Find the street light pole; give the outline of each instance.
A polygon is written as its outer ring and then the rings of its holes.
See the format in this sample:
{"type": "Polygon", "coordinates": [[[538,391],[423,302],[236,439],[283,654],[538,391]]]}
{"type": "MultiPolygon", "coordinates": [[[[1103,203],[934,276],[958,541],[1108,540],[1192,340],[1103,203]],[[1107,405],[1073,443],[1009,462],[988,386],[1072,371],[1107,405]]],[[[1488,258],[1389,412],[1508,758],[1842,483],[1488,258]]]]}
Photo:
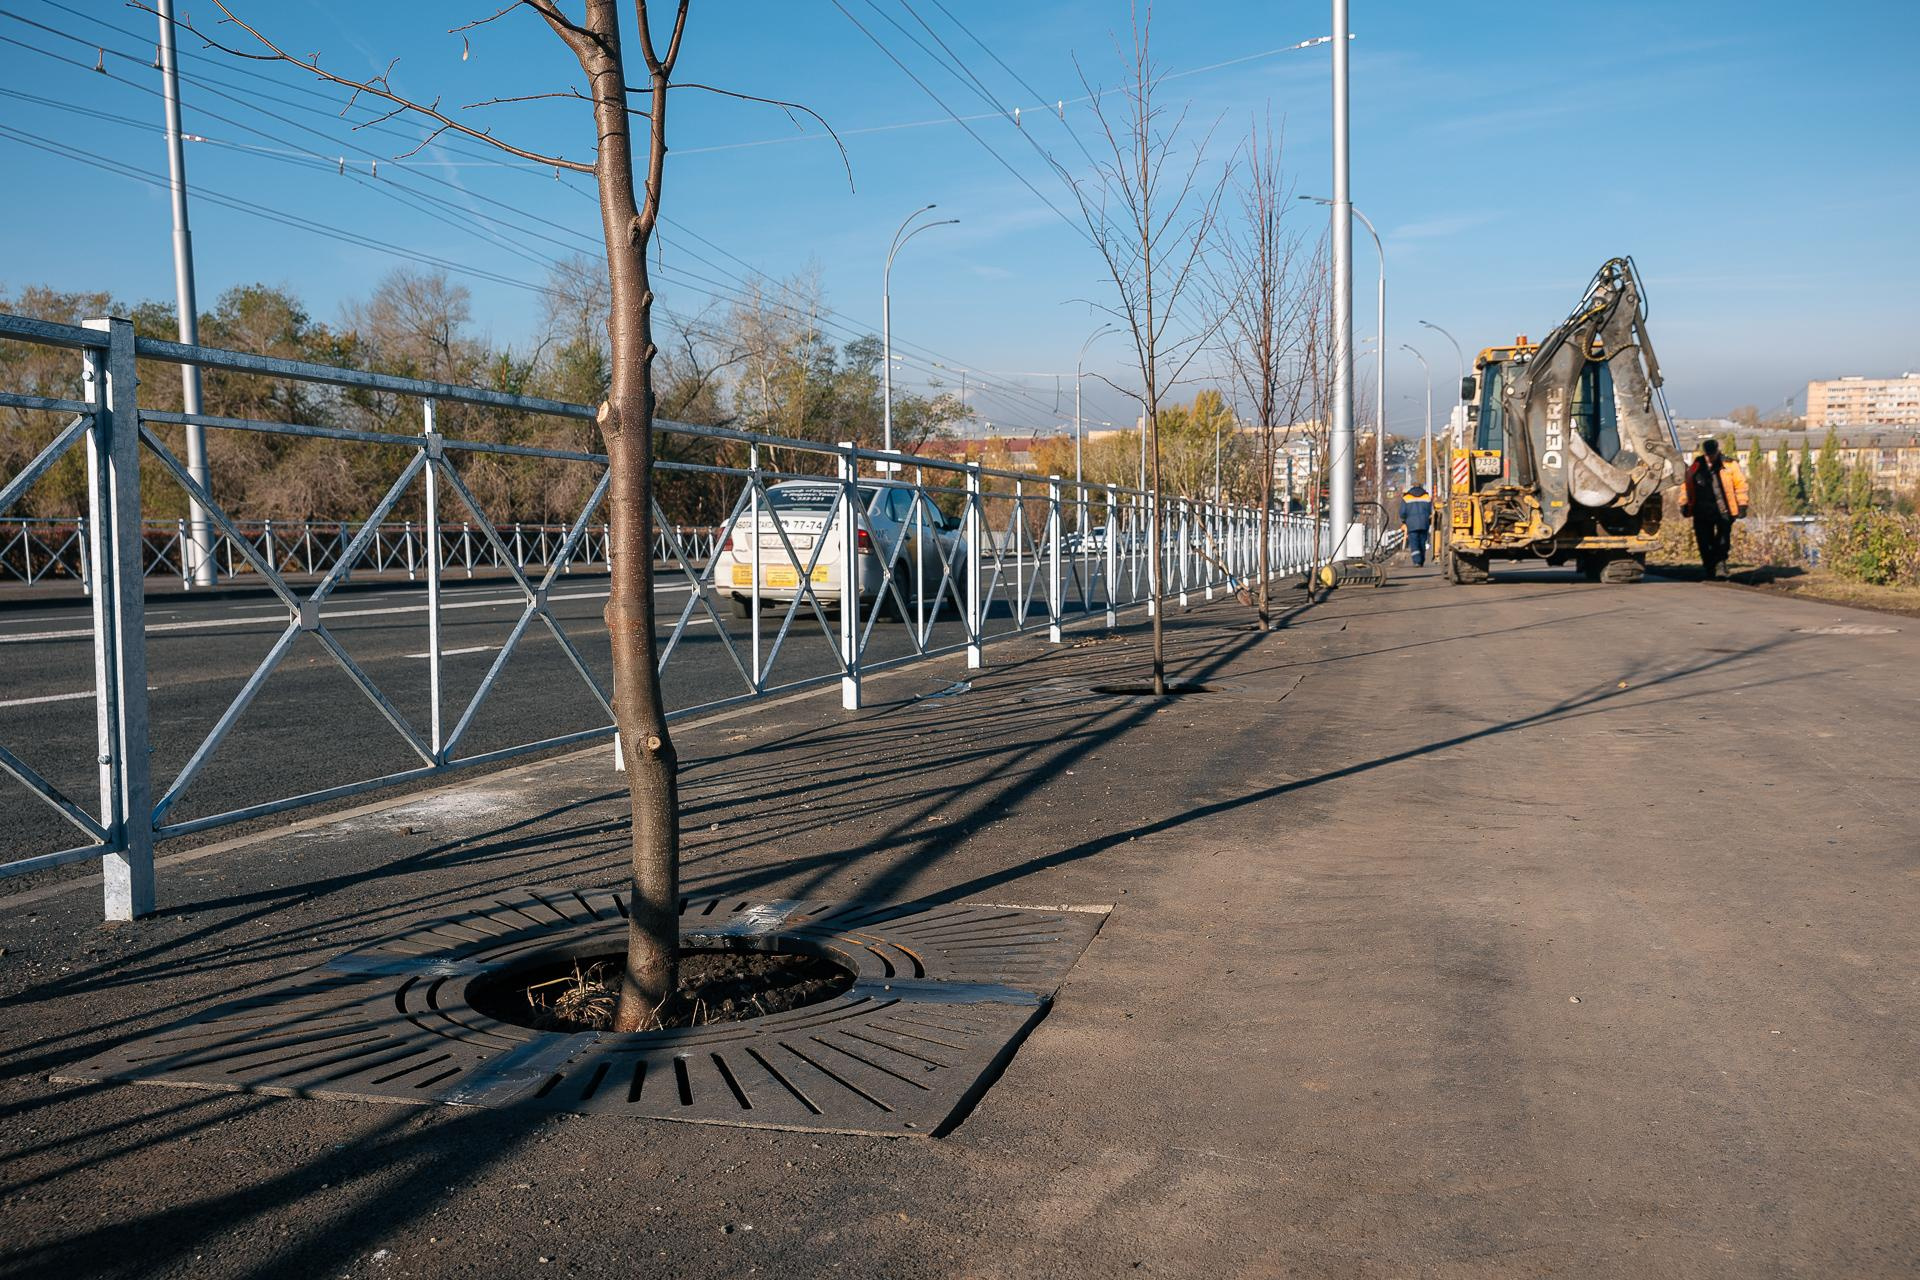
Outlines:
{"type": "Polygon", "coordinates": [[[1332,198],[1331,202],[1333,371],[1329,458],[1331,520],[1334,558],[1358,554],[1365,549],[1354,545],[1354,386],[1352,294],[1352,228],[1349,98],[1349,0],[1332,0],[1332,198]]]}
{"type": "Polygon", "coordinates": [[[1418,325],[1430,329],[1444,337],[1452,346],[1456,353],[1457,370],[1459,383],[1464,383],[1464,355],[1459,343],[1447,330],[1430,322],[1419,320],[1418,325]]]}
{"type": "MultiPolygon", "coordinates": [[[[1364,224],[1375,244],[1379,268],[1377,291],[1375,461],[1376,501],[1384,502],[1384,439],[1385,429],[1384,408],[1386,389],[1384,349],[1385,297],[1386,274],[1383,244],[1375,227],[1361,210],[1349,205],[1352,214],[1364,224]]],[[[1299,199],[1330,207],[1335,202],[1325,198],[1302,195],[1299,199]]]]}
{"type": "Polygon", "coordinates": [[[1408,344],[1401,344],[1403,349],[1414,355],[1421,365],[1426,375],[1426,420],[1423,451],[1425,462],[1423,482],[1430,497],[1433,491],[1433,484],[1432,383],[1430,367],[1422,354],[1408,344]]]}
{"type": "Polygon", "coordinates": [[[1376,469],[1375,501],[1384,505],[1384,452],[1386,383],[1385,372],[1386,368],[1384,330],[1385,320],[1385,293],[1386,277],[1383,245],[1374,226],[1364,213],[1355,207],[1352,211],[1366,227],[1376,246],[1378,266],[1376,362],[1376,469]]]}
{"type": "MultiPolygon", "coordinates": [[[[176,59],[172,0],[158,0],[159,44],[171,192],[178,334],[182,344],[197,345],[197,314],[176,59]]],[[[182,549],[183,558],[189,562],[194,585],[213,586],[215,575],[209,516],[197,498],[190,502],[189,547],[182,549]]],[[[204,491],[211,492],[204,426],[189,422],[185,428],[188,473],[204,491]]],[[[182,364],[183,413],[191,417],[202,413],[202,389],[198,365],[182,364]]]]}
{"type": "Polygon", "coordinates": [[[931,204],[913,212],[901,223],[892,241],[883,272],[883,451],[891,453],[893,449],[890,322],[890,273],[895,255],[904,244],[920,232],[935,226],[956,224],[959,219],[950,219],[922,224],[909,232],[909,224],[938,206],[931,204]]]}

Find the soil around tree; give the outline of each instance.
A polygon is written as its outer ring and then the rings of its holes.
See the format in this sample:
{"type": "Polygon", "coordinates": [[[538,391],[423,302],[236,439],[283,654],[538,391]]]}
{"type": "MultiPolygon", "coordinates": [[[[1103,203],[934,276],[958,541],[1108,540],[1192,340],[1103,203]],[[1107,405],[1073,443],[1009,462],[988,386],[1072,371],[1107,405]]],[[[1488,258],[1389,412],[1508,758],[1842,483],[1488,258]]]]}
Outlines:
{"type": "MultiPolygon", "coordinates": [[[[1105,683],[1093,685],[1090,692],[1104,696],[1129,697],[1157,697],[1150,681],[1143,682],[1105,683]]],[[[1214,688],[1203,683],[1168,681],[1165,685],[1165,696],[1173,697],[1213,693],[1214,688]]]]}
{"type": "MultiPolygon", "coordinates": [[[[680,955],[678,990],[642,1030],[671,1029],[735,1022],[792,1010],[831,999],[850,989],[855,975],[830,959],[806,954],[722,950],[683,950],[680,955]]],[[[478,1011],[497,1020],[542,1031],[569,1033],[607,1030],[612,1026],[624,956],[617,953],[552,959],[477,980],[468,987],[467,1001],[478,1011]]]]}

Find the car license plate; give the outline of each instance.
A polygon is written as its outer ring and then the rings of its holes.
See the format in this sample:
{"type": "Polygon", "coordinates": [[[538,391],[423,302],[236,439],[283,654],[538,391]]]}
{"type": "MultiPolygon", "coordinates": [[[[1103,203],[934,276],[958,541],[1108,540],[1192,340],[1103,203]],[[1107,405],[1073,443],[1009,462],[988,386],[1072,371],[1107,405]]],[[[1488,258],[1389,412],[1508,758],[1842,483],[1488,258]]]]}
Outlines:
{"type": "MultiPolygon", "coordinates": [[[[765,568],[765,585],[772,588],[792,589],[798,586],[798,570],[789,566],[777,566],[765,568]]],[[[828,572],[824,565],[813,568],[811,575],[812,581],[817,584],[827,582],[828,572]]]]}

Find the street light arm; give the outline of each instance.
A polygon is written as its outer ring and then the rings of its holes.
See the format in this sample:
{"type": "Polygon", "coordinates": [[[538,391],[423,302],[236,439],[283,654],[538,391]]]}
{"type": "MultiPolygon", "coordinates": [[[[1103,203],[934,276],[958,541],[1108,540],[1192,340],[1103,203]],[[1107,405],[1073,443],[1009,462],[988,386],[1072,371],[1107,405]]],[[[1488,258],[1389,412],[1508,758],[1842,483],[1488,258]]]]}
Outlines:
{"type": "Polygon", "coordinates": [[[1077,358],[1077,364],[1084,361],[1084,356],[1093,343],[1103,336],[1120,331],[1120,326],[1116,324],[1106,326],[1098,330],[1089,337],[1083,345],[1077,358]]]}
{"type": "Polygon", "coordinates": [[[1421,320],[1417,322],[1423,327],[1431,329],[1448,340],[1456,352],[1457,370],[1460,382],[1464,382],[1465,375],[1464,370],[1465,365],[1464,354],[1458,342],[1451,333],[1437,325],[1427,321],[1421,320]]]}
{"type": "Polygon", "coordinates": [[[960,220],[956,218],[925,223],[915,227],[903,237],[898,239],[889,254],[885,274],[890,275],[890,269],[894,258],[901,249],[920,233],[940,226],[957,224],[960,220]]]}
{"type": "Polygon", "coordinates": [[[1368,217],[1355,206],[1350,206],[1353,213],[1366,227],[1373,239],[1376,246],[1377,255],[1384,259],[1384,252],[1382,243],[1377,231],[1368,217]]]}
{"type": "Polygon", "coordinates": [[[907,216],[900,225],[895,234],[890,245],[889,256],[889,261],[897,250],[910,224],[926,213],[938,207],[936,203],[930,203],[929,205],[919,208],[907,216]]]}

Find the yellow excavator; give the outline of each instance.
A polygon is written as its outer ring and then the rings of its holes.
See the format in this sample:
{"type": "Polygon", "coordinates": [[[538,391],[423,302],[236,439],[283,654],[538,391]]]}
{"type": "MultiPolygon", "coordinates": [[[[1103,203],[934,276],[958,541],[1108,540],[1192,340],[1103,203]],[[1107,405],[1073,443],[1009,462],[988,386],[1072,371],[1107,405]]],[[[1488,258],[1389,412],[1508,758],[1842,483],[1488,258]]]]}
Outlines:
{"type": "Polygon", "coordinates": [[[1630,257],[1605,262],[1565,321],[1537,345],[1525,339],[1481,351],[1460,392],[1468,413],[1451,444],[1444,572],[1456,584],[1486,582],[1495,559],[1575,564],[1591,581],[1638,582],[1665,516],[1677,517],[1685,468],[1661,390],[1661,371],[1647,336],[1645,293],[1630,257]]]}

